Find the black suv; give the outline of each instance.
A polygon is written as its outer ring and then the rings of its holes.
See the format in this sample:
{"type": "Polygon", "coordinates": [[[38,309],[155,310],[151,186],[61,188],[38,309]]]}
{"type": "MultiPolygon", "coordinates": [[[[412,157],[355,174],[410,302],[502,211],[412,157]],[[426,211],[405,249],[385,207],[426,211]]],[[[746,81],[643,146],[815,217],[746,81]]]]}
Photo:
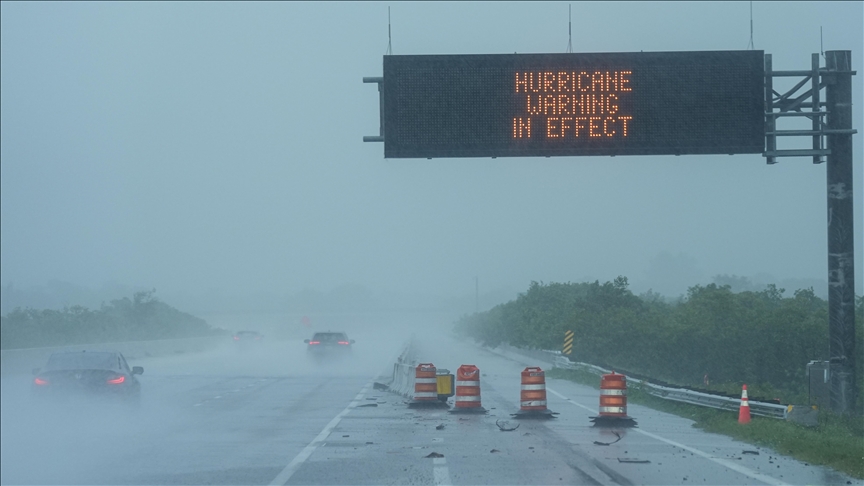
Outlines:
{"type": "Polygon", "coordinates": [[[307,352],[315,356],[336,356],[350,354],[352,345],[356,341],[348,339],[346,333],[340,332],[331,332],[318,332],[313,335],[312,339],[307,339],[303,341],[307,344],[307,352]]]}

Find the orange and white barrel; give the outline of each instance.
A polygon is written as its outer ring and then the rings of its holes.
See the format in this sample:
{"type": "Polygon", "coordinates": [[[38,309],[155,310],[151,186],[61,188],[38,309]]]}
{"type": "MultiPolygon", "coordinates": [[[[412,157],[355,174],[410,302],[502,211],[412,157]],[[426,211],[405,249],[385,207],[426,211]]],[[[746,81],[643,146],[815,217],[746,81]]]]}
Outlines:
{"type": "Polygon", "coordinates": [[[627,413],[626,376],[613,372],[610,374],[605,374],[601,376],[599,413],[600,417],[614,417],[627,418],[627,413]]]}
{"type": "Polygon", "coordinates": [[[522,371],[521,376],[520,410],[527,412],[535,412],[547,410],[547,403],[545,377],[545,373],[540,367],[528,367],[522,371]]]}
{"type": "Polygon", "coordinates": [[[458,368],[456,375],[455,388],[454,408],[453,412],[485,412],[482,406],[481,400],[480,381],[480,373],[478,368],[474,365],[463,365],[458,368]]]}
{"type": "Polygon", "coordinates": [[[414,400],[419,402],[428,401],[438,401],[436,372],[437,370],[434,364],[430,363],[422,363],[417,365],[415,372],[414,400]]]}

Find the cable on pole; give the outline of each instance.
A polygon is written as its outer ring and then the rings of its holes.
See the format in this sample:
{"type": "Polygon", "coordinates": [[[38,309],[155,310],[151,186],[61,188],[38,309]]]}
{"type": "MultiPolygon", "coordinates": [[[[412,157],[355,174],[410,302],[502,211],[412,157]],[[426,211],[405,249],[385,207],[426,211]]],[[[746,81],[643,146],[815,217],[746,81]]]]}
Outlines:
{"type": "Polygon", "coordinates": [[[568,3],[568,40],[567,53],[572,53],[572,7],[568,3]]]}

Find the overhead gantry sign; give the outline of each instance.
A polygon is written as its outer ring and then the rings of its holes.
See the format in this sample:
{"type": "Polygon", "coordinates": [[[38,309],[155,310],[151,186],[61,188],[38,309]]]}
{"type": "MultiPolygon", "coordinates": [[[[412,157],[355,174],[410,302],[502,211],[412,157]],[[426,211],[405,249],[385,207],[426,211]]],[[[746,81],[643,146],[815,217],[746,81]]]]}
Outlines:
{"type": "Polygon", "coordinates": [[[764,147],[764,55],[762,51],[712,51],[643,53],[384,56],[382,78],[363,78],[367,82],[378,82],[381,95],[381,133],[367,141],[384,141],[384,158],[414,158],[536,156],[763,153],[764,147]]]}

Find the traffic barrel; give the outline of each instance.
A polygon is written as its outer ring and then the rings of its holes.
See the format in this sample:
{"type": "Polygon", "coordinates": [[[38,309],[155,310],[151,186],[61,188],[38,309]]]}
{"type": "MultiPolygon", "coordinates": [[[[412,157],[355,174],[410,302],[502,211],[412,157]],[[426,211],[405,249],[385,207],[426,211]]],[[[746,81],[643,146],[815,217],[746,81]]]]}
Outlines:
{"type": "Polygon", "coordinates": [[[435,365],[431,363],[420,363],[415,369],[415,380],[413,401],[409,402],[409,407],[423,407],[446,406],[446,403],[443,403],[438,399],[436,369],[435,365]]]}
{"type": "Polygon", "coordinates": [[[739,415],[738,422],[741,424],[745,424],[750,423],[751,419],[749,403],[747,392],[747,385],[743,384],[741,402],[739,409],[739,415]]]}
{"type": "Polygon", "coordinates": [[[618,374],[613,371],[611,374],[601,375],[599,416],[590,418],[597,425],[631,426],[636,424],[633,419],[627,416],[626,376],[622,374],[618,374]]]}
{"type": "Polygon", "coordinates": [[[487,413],[481,403],[480,380],[480,373],[478,368],[474,365],[462,365],[457,369],[456,379],[455,407],[449,411],[455,413],[487,413]]]}
{"type": "Polygon", "coordinates": [[[545,373],[540,367],[528,367],[522,371],[521,376],[520,410],[512,415],[518,418],[554,418],[554,413],[547,409],[547,403],[545,377],[545,373]]]}

